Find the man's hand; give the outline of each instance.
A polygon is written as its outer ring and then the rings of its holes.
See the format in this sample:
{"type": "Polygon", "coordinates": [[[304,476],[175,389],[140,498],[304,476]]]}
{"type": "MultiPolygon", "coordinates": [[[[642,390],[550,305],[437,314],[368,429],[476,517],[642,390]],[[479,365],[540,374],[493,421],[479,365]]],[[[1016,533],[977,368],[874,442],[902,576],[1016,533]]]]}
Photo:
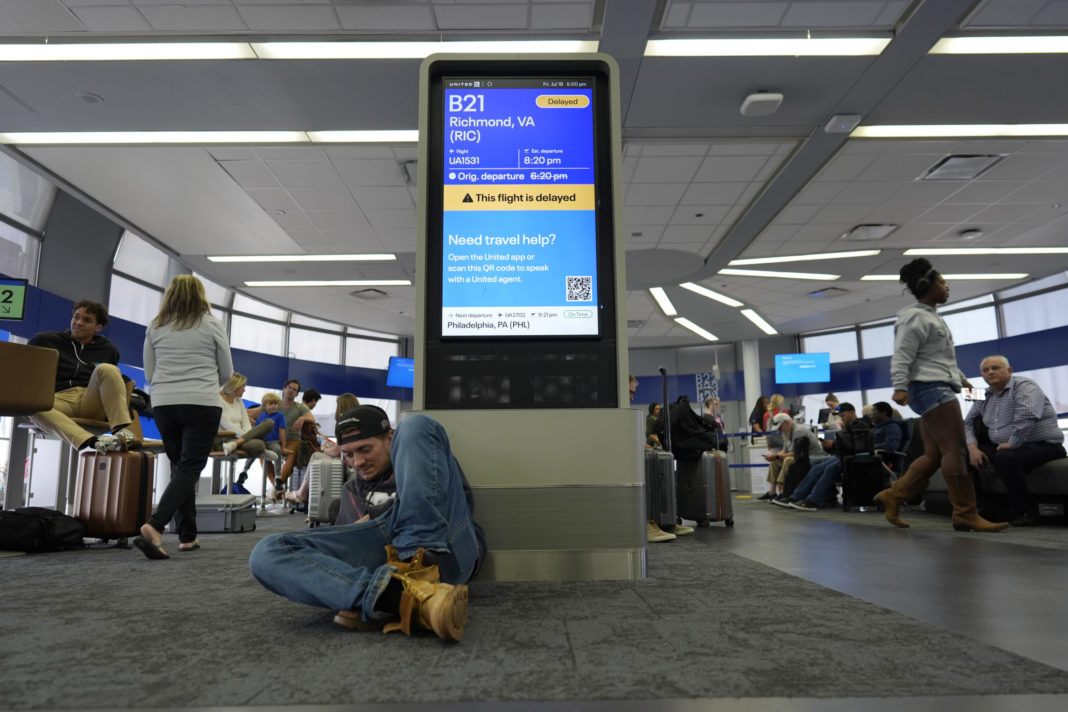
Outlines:
{"type": "Polygon", "coordinates": [[[965,378],[964,380],[963,378],[961,383],[963,388],[965,388],[972,389],[973,387],[969,380],[965,378]]]}
{"type": "Polygon", "coordinates": [[[976,468],[980,468],[988,459],[986,454],[975,444],[968,444],[968,458],[971,465],[976,468]]]}
{"type": "Polygon", "coordinates": [[[909,398],[907,390],[895,390],[892,395],[892,400],[899,405],[903,406],[907,406],[909,402],[909,398]]]}
{"type": "Polygon", "coordinates": [[[774,453],[764,453],[763,457],[768,461],[770,462],[776,459],[777,455],[774,453]]]}
{"type": "Polygon", "coordinates": [[[997,450],[1010,449],[1016,449],[1009,443],[1002,443],[997,446],[997,450]]]}

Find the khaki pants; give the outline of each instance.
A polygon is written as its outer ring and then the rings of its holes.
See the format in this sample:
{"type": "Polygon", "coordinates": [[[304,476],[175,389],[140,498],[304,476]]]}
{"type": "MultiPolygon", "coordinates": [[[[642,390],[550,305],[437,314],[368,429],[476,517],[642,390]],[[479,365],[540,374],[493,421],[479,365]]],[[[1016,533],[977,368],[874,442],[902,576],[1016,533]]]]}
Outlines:
{"type": "Polygon", "coordinates": [[[786,474],[795,461],[794,457],[791,455],[782,460],[777,459],[770,462],[767,480],[769,484],[783,484],[785,479],[786,474]]]}
{"type": "Polygon", "coordinates": [[[41,429],[64,440],[75,448],[79,448],[94,435],[77,424],[71,418],[78,417],[107,421],[111,430],[116,430],[131,423],[126,387],[118,368],[111,364],[99,364],[94,370],[87,387],[76,387],[63,390],[55,393],[53,408],[30,417],[31,422],[41,429]]]}

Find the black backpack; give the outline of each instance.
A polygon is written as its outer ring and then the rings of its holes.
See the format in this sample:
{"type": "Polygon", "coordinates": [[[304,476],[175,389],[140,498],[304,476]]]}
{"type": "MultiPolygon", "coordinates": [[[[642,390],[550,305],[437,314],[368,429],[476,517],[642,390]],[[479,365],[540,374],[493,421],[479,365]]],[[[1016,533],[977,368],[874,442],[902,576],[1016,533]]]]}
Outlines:
{"type": "Polygon", "coordinates": [[[855,458],[875,459],[874,447],[875,437],[874,431],[865,421],[858,419],[843,429],[837,431],[834,444],[835,455],[841,459],[855,458]]]}
{"type": "MultiPolygon", "coordinates": [[[[674,404],[669,405],[671,437],[671,450],[677,460],[685,460],[699,459],[705,451],[717,448],[717,435],[703,419],[691,407],[687,396],[681,395],[674,404]]],[[[666,432],[663,410],[658,418],[655,432],[663,443],[666,432]]]]}
{"type": "Polygon", "coordinates": [[[36,507],[24,507],[13,510],[0,510],[0,549],[30,552],[47,552],[84,547],[83,538],[88,535],[85,524],[77,519],[51,509],[36,507]]]}

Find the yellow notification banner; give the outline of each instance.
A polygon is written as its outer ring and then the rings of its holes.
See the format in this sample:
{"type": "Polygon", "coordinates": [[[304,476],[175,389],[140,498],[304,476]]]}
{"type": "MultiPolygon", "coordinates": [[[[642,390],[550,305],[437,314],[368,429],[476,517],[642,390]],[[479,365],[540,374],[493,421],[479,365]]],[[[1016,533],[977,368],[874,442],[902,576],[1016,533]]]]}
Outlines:
{"type": "Polygon", "coordinates": [[[521,211],[538,210],[595,210],[595,193],[593,185],[496,185],[492,186],[476,185],[444,185],[444,211],[460,211],[513,210],[521,211]]]}

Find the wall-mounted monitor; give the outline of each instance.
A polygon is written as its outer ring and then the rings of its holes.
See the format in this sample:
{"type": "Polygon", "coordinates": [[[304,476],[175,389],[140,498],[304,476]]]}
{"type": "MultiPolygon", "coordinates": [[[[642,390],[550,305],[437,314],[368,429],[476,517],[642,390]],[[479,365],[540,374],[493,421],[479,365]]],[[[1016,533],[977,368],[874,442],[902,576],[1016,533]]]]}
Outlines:
{"type": "Polygon", "coordinates": [[[389,387],[414,388],[414,359],[394,356],[390,356],[386,378],[386,385],[389,387]]]}
{"type": "Polygon", "coordinates": [[[25,303],[28,283],[27,279],[9,278],[0,278],[0,320],[23,320],[25,316],[25,303]]]}
{"type": "Polygon", "coordinates": [[[824,383],[830,381],[830,353],[805,353],[801,354],[775,354],[775,383],[780,384],[815,383],[824,383]]]}

